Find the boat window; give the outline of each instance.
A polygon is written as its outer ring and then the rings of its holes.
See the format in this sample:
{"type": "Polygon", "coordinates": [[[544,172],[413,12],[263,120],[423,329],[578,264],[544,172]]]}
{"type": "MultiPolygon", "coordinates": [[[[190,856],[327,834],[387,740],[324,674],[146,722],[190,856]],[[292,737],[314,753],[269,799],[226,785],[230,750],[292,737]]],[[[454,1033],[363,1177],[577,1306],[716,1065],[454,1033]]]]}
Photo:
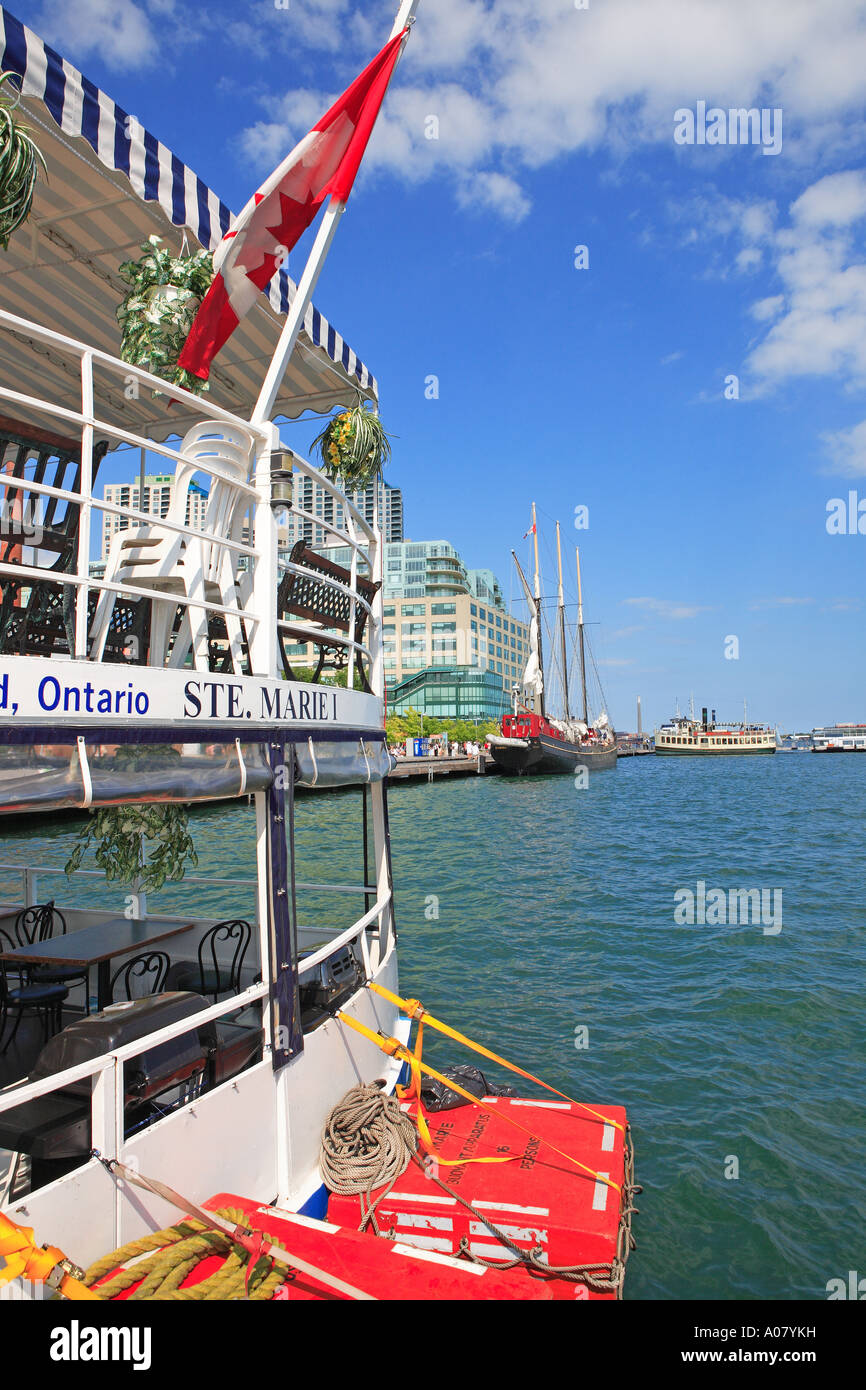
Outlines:
{"type": "Polygon", "coordinates": [[[329,1010],[363,985],[365,951],[378,951],[375,919],[364,943],[358,935],[322,964],[305,972],[304,961],[351,928],[376,902],[376,861],[370,788],[353,786],[329,797],[299,796],[295,802],[294,833],[295,890],[297,907],[301,1021],[306,1032],[327,1020],[329,1010]]]}
{"type": "Polygon", "coordinates": [[[230,743],[125,744],[89,743],[84,751],[66,743],[0,747],[0,784],[3,815],[25,810],[47,811],[153,800],[180,802],[210,801],[265,789],[272,779],[260,745],[230,743]]]}

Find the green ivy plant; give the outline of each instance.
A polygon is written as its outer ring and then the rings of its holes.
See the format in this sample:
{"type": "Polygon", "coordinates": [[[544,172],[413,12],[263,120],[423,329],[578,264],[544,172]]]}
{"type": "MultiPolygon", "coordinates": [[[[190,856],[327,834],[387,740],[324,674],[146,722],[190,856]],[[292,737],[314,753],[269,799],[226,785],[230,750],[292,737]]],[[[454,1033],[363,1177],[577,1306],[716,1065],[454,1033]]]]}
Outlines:
{"type": "Polygon", "coordinates": [[[324,473],[347,489],[365,486],[379,474],[391,456],[390,440],[378,416],[359,396],[358,405],[337,412],[313,442],[313,448],[319,451],[324,473]]]}
{"type": "Polygon", "coordinates": [[[26,128],[16,120],[13,113],[20,97],[20,92],[12,100],[3,89],[5,83],[14,77],[20,82],[16,74],[6,70],[0,74],[0,247],[6,251],[12,233],[28,218],[40,167],[47,175],[47,168],[43,157],[26,128]]]}
{"type": "Polygon", "coordinates": [[[188,816],[186,807],[167,803],[147,803],[105,807],[92,812],[65,867],[66,874],[70,875],[79,868],[86,850],[95,843],[95,860],[109,882],[132,886],[137,880],[144,893],[159,891],[167,881],[176,881],[183,878],[187,861],[194,866],[198,862],[192,839],[188,832],[188,816]]]}
{"type": "Polygon", "coordinates": [[[209,389],[206,382],[179,367],[178,361],[200,304],[213,280],[212,254],[203,250],[189,256],[175,257],[164,247],[159,236],[152,234],[141,248],[143,254],[138,260],[123,262],[118,272],[131,287],[116,312],[122,330],[120,355],[123,360],[196,394],[209,389]]]}
{"type": "MultiPolygon", "coordinates": [[[[137,882],[143,892],[158,892],[167,881],[177,881],[183,878],[187,862],[194,866],[198,863],[193,841],[189,833],[187,807],[172,803],[134,803],[103,807],[92,811],[65,866],[67,877],[79,869],[86,850],[95,846],[95,862],[104,872],[107,881],[131,886],[137,882]]],[[[180,755],[175,749],[119,747],[114,756],[117,765],[134,778],[146,778],[149,764],[180,761],[180,755]]]]}

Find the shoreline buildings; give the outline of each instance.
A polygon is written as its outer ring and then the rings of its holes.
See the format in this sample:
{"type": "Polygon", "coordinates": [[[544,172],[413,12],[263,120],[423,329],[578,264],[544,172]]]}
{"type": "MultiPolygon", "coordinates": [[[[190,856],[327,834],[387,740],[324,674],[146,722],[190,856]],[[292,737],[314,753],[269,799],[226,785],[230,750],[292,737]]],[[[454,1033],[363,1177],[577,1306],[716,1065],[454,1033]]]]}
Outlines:
{"type": "MultiPolygon", "coordinates": [[[[293,506],[308,514],[306,518],[284,512],[279,515],[279,547],[289,549],[302,538],[311,549],[333,548],[333,535],[329,527],[345,529],[344,506],[320,485],[317,480],[294,473],[293,506]]],[[[349,501],[371,526],[377,522],[387,543],[403,541],[403,503],[401,490],[387,483],[381,475],[364,487],[346,491],[349,501]]]]}
{"type": "MultiPolygon", "coordinates": [[[[499,718],[511,709],[511,690],[520,679],[529,654],[529,626],[509,613],[497,577],[487,568],[468,568],[454,546],[444,539],[421,541],[405,540],[402,491],[379,478],[347,496],[371,524],[377,521],[384,534],[384,659],[389,713],[404,713],[411,708],[427,716],[482,721],[499,718]]],[[[278,513],[279,559],[283,565],[299,540],[347,569],[352,561],[349,547],[332,545],[332,528],[344,526],[343,507],[315,479],[294,474],[294,506],[307,516],[278,513]]],[[[144,506],[139,503],[140,480],[104,485],[104,500],[159,516],[166,516],[173,501],[174,477],[151,473],[144,478],[144,506]]],[[[90,567],[96,577],[102,574],[113,534],[127,523],[110,513],[103,513],[102,558],[90,567]]],[[[208,493],[192,482],[188,495],[186,524],[201,527],[208,493]]],[[[295,667],[316,666],[313,644],[290,645],[286,652],[295,667]]]]}
{"type": "MultiPolygon", "coordinates": [[[[117,506],[139,510],[147,514],[164,518],[168,515],[174,499],[175,479],[173,474],[148,474],[144,476],[143,505],[141,499],[141,486],[139,477],[129,483],[104,484],[103,499],[117,506]]],[[[186,512],[186,525],[198,528],[203,526],[208,494],[206,490],[194,482],[188,485],[186,512]]],[[[112,538],[117,531],[127,529],[129,525],[128,519],[107,511],[102,513],[102,529],[101,566],[107,559],[112,538]]]]}
{"type": "MultiPolygon", "coordinates": [[[[481,721],[500,717],[510,709],[512,686],[519,681],[528,656],[529,627],[508,613],[497,578],[488,569],[468,569],[451,543],[441,540],[386,542],[384,560],[384,660],[389,713],[399,714],[411,709],[432,717],[481,721]]],[[[312,648],[299,644],[289,648],[289,658],[301,665],[313,662],[312,648]]],[[[347,568],[352,560],[348,547],[328,547],[328,559],[347,568]]]]}

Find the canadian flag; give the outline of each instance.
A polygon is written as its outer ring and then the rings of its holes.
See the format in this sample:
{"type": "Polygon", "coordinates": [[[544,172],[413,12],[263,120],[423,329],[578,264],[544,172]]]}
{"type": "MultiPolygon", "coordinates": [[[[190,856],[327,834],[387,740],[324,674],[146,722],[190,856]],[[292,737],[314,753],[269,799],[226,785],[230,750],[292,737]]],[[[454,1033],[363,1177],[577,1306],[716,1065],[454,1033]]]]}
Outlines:
{"type": "Polygon", "coordinates": [[[214,280],[198,312],[178,361],[180,366],[206,381],[213,359],[281,265],[328,197],[347,201],[408,29],[392,38],[305,137],[295,147],[243,209],[214,252],[214,280]]]}
{"type": "Polygon", "coordinates": [[[534,535],[536,532],[536,524],[534,523],[524,535],[523,538],[524,540],[531,535],[534,535]]]}

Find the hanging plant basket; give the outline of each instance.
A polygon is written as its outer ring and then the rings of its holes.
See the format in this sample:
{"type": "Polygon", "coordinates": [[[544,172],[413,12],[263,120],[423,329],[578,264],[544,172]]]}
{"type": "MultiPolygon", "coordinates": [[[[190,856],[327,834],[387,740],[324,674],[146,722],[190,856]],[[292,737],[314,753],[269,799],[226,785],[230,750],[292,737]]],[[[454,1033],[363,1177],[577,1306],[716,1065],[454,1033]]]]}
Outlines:
{"type": "Polygon", "coordinates": [[[197,394],[207,390],[208,384],[178,366],[178,360],[201,302],[210,286],[213,276],[212,256],[206,250],[187,257],[176,257],[163,247],[158,236],[152,235],[142,247],[143,255],[137,260],[123,263],[118,271],[131,287],[117,311],[117,318],[122,330],[120,355],[123,360],[161,377],[168,382],[197,394]]]}
{"type": "Polygon", "coordinates": [[[185,806],[165,803],[127,804],[103,808],[92,813],[65,867],[66,874],[70,875],[80,866],[85,851],[94,844],[96,864],[105,872],[106,881],[128,886],[137,883],[144,893],[159,891],[167,881],[177,881],[183,877],[187,860],[194,865],[198,862],[193,843],[188,831],[188,815],[185,806]]]}
{"type": "Polygon", "coordinates": [[[339,411],[312,443],[322,458],[323,471],[346,489],[364,486],[380,474],[391,455],[390,441],[378,416],[359,399],[357,406],[339,411]]]}
{"type": "Polygon", "coordinates": [[[0,73],[0,247],[6,251],[12,233],[28,218],[40,168],[47,174],[47,169],[44,158],[25,127],[16,120],[14,111],[20,97],[20,92],[13,98],[6,95],[5,84],[16,75],[7,71],[0,73]]]}

